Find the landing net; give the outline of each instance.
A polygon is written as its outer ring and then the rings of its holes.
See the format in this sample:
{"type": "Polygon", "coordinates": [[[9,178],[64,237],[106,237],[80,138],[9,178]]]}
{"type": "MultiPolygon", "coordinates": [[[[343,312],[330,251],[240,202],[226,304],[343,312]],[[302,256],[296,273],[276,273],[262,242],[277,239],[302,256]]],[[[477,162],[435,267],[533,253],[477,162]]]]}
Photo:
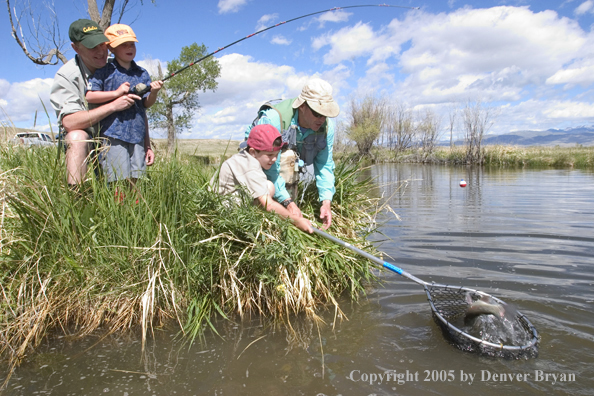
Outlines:
{"type": "Polygon", "coordinates": [[[463,287],[455,287],[437,284],[426,284],[424,288],[431,306],[434,320],[441,328],[445,335],[455,346],[464,351],[475,352],[491,356],[517,359],[522,358],[532,358],[538,356],[538,345],[539,337],[536,329],[526,317],[518,311],[505,318],[499,318],[492,315],[481,315],[469,323],[464,320],[470,304],[467,300],[468,294],[474,303],[482,297],[487,296],[497,303],[506,306],[507,304],[499,299],[486,293],[463,287]]]}

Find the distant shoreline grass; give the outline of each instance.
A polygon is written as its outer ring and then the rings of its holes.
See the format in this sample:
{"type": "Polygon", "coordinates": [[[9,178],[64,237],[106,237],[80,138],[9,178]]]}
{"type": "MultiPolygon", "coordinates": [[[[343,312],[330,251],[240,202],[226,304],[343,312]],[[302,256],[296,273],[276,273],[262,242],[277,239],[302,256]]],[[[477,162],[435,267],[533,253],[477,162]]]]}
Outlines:
{"type": "MultiPolygon", "coordinates": [[[[482,166],[517,167],[540,168],[550,167],[557,168],[578,168],[583,169],[594,168],[594,146],[555,147],[543,146],[511,146],[489,145],[483,147],[485,161],[482,166]]],[[[465,158],[465,147],[437,147],[431,155],[427,155],[421,151],[413,149],[397,154],[387,149],[375,147],[372,151],[372,156],[368,160],[375,163],[423,163],[449,165],[467,165],[465,158]]],[[[353,159],[358,160],[356,149],[350,148],[336,153],[335,156],[338,161],[349,161],[353,159]]]]}
{"type": "MultiPolygon", "coordinates": [[[[79,338],[99,330],[107,334],[131,331],[142,333],[143,343],[156,327],[174,323],[189,341],[200,337],[215,316],[228,317],[256,314],[274,323],[286,323],[293,315],[304,315],[317,322],[319,309],[332,309],[342,319],[339,297],[345,293],[354,301],[364,295],[366,284],[374,281],[373,264],[325,239],[299,231],[287,221],[254,207],[248,202],[238,206],[207,189],[214,168],[189,160],[187,155],[169,159],[162,157],[150,168],[149,177],[140,181],[137,194],[129,192],[121,202],[114,198],[114,190],[92,175],[81,190],[71,191],[65,183],[64,157],[54,149],[0,147],[0,353],[10,371],[48,335],[56,332],[79,338]]],[[[331,233],[360,248],[374,252],[373,247],[364,237],[375,228],[374,217],[379,209],[379,199],[369,197],[370,179],[360,180],[360,169],[338,166],[331,233]]],[[[319,210],[315,189],[310,187],[301,206],[304,215],[315,221],[319,210]]]]}

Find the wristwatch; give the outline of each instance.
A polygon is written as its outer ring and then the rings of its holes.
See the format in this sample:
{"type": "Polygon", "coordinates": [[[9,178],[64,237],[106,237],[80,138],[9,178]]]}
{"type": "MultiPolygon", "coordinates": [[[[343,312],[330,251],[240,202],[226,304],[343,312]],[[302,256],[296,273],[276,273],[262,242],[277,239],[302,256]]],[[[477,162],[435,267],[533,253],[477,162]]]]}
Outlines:
{"type": "Polygon", "coordinates": [[[287,207],[294,201],[290,198],[287,199],[281,203],[285,208],[289,208],[287,207]]]}

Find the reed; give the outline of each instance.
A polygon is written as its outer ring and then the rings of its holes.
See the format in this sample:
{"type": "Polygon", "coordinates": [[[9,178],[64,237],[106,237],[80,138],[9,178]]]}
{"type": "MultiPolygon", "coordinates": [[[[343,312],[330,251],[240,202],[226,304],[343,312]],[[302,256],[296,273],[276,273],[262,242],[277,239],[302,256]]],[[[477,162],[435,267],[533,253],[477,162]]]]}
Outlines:
{"type": "MultiPolygon", "coordinates": [[[[253,206],[248,201],[239,206],[207,189],[214,168],[175,158],[157,161],[137,186],[137,192],[130,191],[123,185],[109,187],[99,178],[91,175],[80,190],[71,191],[65,183],[64,159],[53,149],[29,149],[2,147],[0,151],[0,195],[2,206],[0,237],[0,352],[12,369],[50,333],[60,332],[77,338],[98,331],[107,333],[141,331],[143,344],[155,327],[175,323],[189,341],[201,336],[215,317],[258,315],[283,324],[293,314],[303,314],[317,321],[319,309],[331,307],[339,314],[338,296],[346,292],[354,301],[364,294],[366,282],[373,281],[372,264],[325,240],[299,231],[287,221],[253,206]],[[122,201],[114,198],[114,188],[128,192],[122,201]]],[[[365,241],[365,236],[374,229],[374,214],[383,209],[377,199],[368,198],[370,179],[362,180],[356,168],[339,166],[336,171],[338,191],[333,209],[333,234],[370,252],[373,246],[365,241]]],[[[302,206],[306,216],[313,220],[319,211],[315,189],[310,186],[302,206]]]]}

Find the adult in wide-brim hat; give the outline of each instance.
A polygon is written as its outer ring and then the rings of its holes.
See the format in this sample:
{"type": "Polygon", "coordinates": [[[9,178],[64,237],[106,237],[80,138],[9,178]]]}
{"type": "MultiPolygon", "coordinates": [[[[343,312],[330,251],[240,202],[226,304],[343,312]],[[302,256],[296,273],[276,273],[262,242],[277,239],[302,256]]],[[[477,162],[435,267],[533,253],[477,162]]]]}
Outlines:
{"type": "Polygon", "coordinates": [[[300,210],[293,200],[297,195],[298,184],[300,176],[295,170],[295,161],[305,166],[300,166],[302,173],[307,170],[313,169],[321,205],[320,210],[320,218],[323,223],[322,229],[330,227],[332,218],[331,205],[332,199],[335,192],[334,162],[332,156],[335,126],[333,118],[338,116],[340,111],[339,106],[334,100],[332,87],[328,82],[318,78],[313,78],[306,83],[298,97],[280,101],[268,102],[260,107],[257,118],[247,129],[245,135],[247,139],[253,126],[261,124],[270,124],[276,127],[282,133],[284,141],[288,142],[290,150],[298,154],[298,158],[294,159],[290,158],[290,153],[285,152],[282,157],[269,169],[265,171],[269,181],[274,183],[275,190],[274,199],[280,203],[292,213],[302,215],[300,210]]]}
{"type": "Polygon", "coordinates": [[[300,94],[294,101],[292,106],[295,110],[305,103],[314,111],[318,114],[329,118],[333,118],[339,116],[339,106],[334,100],[332,94],[332,86],[327,82],[321,79],[312,79],[304,86],[300,94]]]}

